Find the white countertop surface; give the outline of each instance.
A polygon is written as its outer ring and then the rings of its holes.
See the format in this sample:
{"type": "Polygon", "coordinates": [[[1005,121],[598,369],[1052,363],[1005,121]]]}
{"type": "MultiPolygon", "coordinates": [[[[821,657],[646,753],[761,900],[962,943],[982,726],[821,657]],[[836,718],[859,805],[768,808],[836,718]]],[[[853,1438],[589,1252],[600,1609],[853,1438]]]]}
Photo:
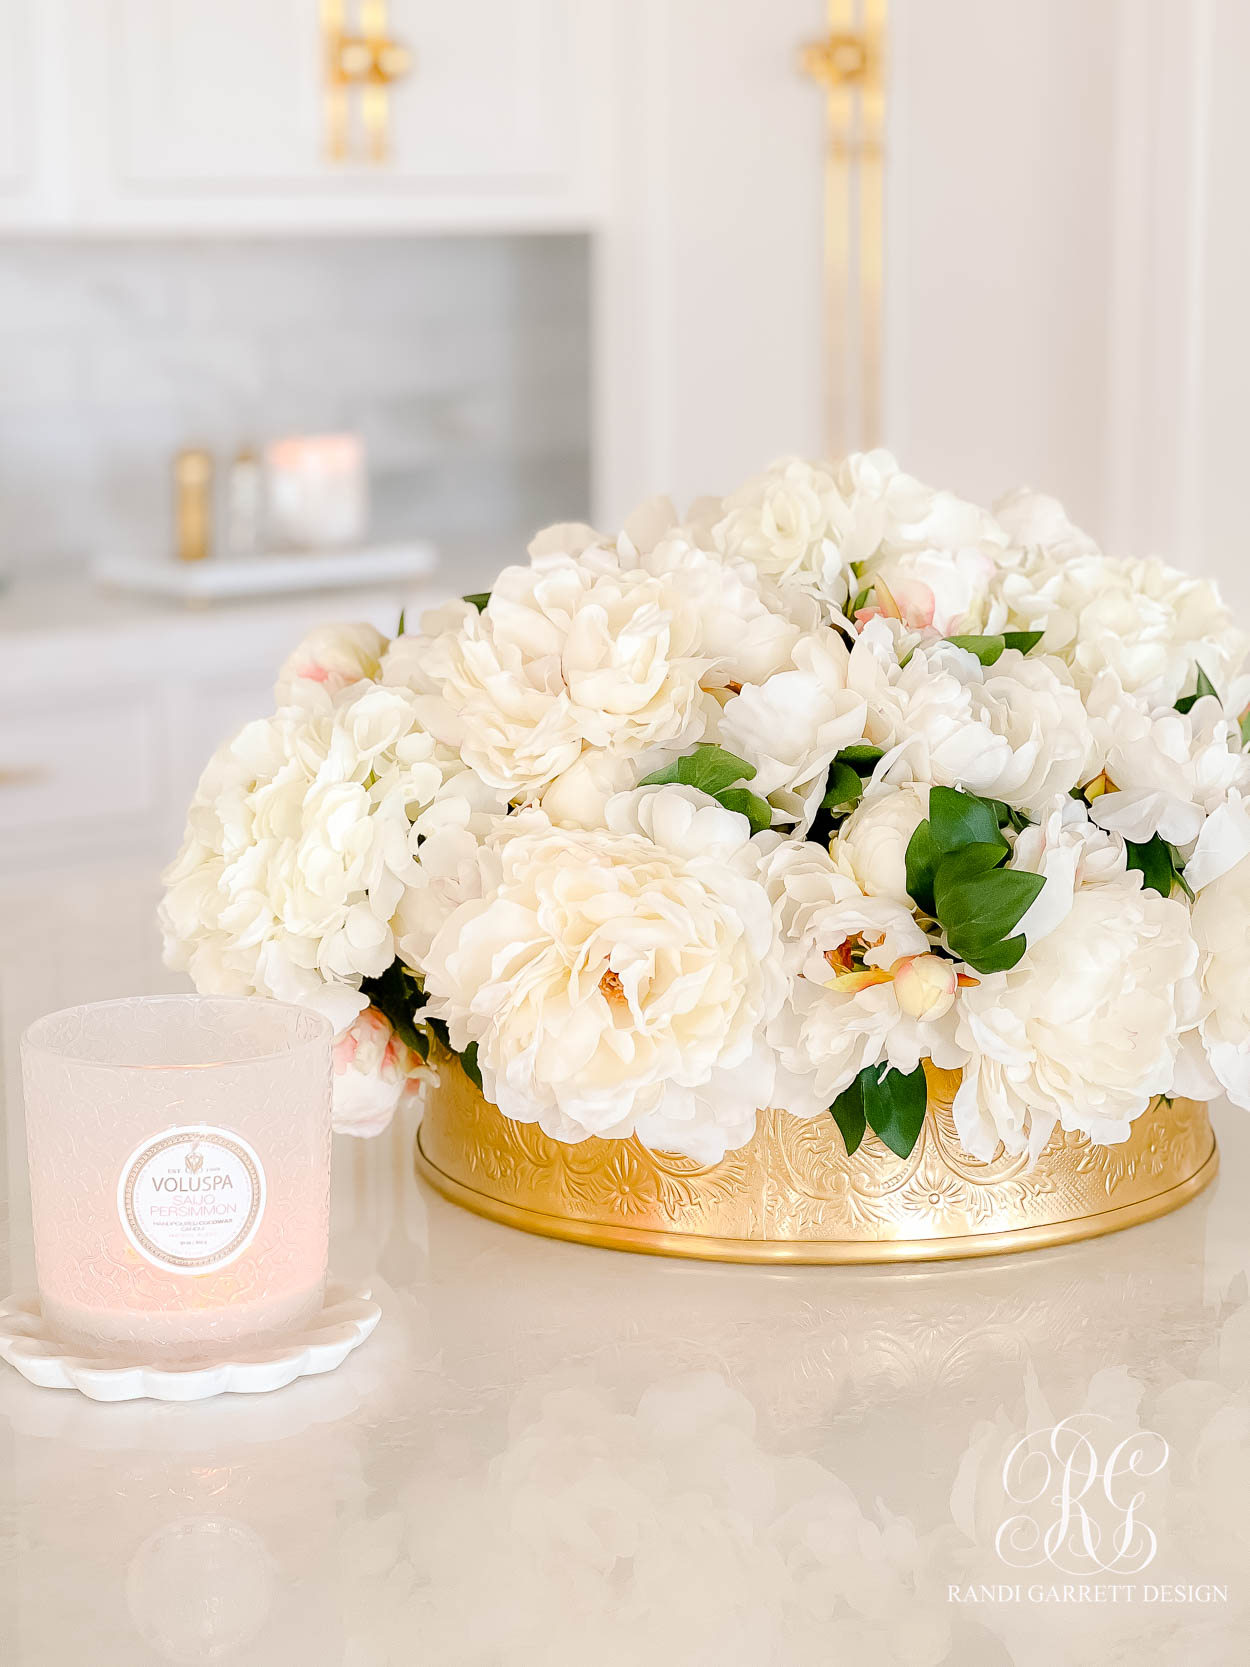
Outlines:
{"type": "MultiPolygon", "coordinates": [[[[1212,1190],[1174,1216],[1099,1241],[1018,1258],[917,1268],[771,1270],[666,1261],[545,1242],[478,1220],[427,1192],[410,1173],[411,1128],[337,1149],[335,1272],[371,1280],[385,1310],[378,1332],[338,1373],[266,1396],[185,1406],[92,1404],[67,1392],[39,1391],[0,1368],[0,1658],[7,1667],[139,1667],[221,1661],[236,1667],[582,1667],[815,1667],[827,1664],[1244,1664],[1250,1633],[1250,1230],[1250,1121],[1222,1111],[1223,1172],[1212,1190]],[[1001,1483],[1004,1458],[1020,1438],[1079,1412],[1102,1471],[1123,1441],[1111,1505],[1097,1483],[1070,1500],[1069,1556],[1085,1512],[1107,1563],[1134,1493],[1133,1559],[1153,1533],[1158,1549],[1144,1570],[1082,1577],[1061,1571],[1026,1541],[1012,1568],[994,1549],[1000,1524],[1024,1513],[1051,1527],[1062,1510],[1062,1468],[1055,1461],[1040,1505],[1011,1504],[1001,1483]],[[990,1601],[952,1601],[950,1587],[991,1587],[990,1601]]],[[[26,1278],[28,1245],[14,1245],[14,1278],[26,1278]]]]}

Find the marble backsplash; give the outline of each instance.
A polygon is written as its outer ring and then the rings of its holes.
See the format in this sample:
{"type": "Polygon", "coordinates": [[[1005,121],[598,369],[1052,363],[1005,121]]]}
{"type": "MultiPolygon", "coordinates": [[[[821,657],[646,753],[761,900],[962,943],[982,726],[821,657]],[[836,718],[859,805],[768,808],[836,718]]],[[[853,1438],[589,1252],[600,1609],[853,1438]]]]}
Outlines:
{"type": "Polygon", "coordinates": [[[241,447],[288,433],[354,429],[365,438],[370,466],[374,536],[492,537],[587,514],[589,387],[587,240],[574,236],[250,240],[10,241],[0,245],[0,569],[49,569],[112,553],[160,556],[170,547],[170,458],[183,445],[207,446],[223,464],[241,447]]]}

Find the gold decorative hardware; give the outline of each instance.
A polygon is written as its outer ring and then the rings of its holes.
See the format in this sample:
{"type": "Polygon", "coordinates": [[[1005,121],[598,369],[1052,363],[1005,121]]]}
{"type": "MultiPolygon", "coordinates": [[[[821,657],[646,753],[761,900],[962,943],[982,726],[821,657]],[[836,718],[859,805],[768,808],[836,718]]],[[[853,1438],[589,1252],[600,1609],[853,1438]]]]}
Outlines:
{"type": "Polygon", "coordinates": [[[1058,1130],[1033,1168],[1025,1155],[978,1162],[961,1151],[950,1109],[959,1074],[928,1069],[930,1096],[925,1126],[911,1156],[900,1160],[870,1133],[850,1158],[832,1117],[801,1121],[778,1109],[762,1111],[751,1143],[712,1165],[649,1150],[634,1139],[558,1143],[532,1125],[508,1120],[472,1086],[456,1061],[444,1058],[418,1134],[417,1170],[445,1196],[479,1214],[532,1232],[605,1247],[718,1260],[775,1263],[864,1263],[982,1256],[1068,1243],[1147,1221],[1188,1201],[1214,1177],[1219,1161],[1205,1105],[1181,1099],[1155,1103],[1133,1123],[1128,1141],[1110,1147],[1092,1147],[1084,1136],[1058,1130]]]}
{"type": "Polygon", "coordinates": [[[828,0],[828,36],[800,48],[799,69],[825,91],[827,104],[827,141],[824,188],[824,270],[827,371],[827,450],[831,457],[879,443],[882,346],[883,222],[883,164],[885,101],[885,52],[887,0],[828,0]]]}
{"type": "Polygon", "coordinates": [[[213,459],[209,452],[199,449],[185,449],[176,455],[174,465],[174,507],[176,554],[181,562],[196,562],[209,557],[211,547],[213,459]]]}
{"type": "Polygon", "coordinates": [[[348,21],[349,0],[322,0],[322,27],[325,51],[327,152],[331,161],[344,162],[355,158],[376,164],[388,161],[390,153],[390,87],[412,72],[414,57],[407,45],[389,37],[387,0],[358,0],[355,23],[348,21]],[[352,100],[354,92],[359,94],[359,147],[353,146],[356,135],[352,100]]]}

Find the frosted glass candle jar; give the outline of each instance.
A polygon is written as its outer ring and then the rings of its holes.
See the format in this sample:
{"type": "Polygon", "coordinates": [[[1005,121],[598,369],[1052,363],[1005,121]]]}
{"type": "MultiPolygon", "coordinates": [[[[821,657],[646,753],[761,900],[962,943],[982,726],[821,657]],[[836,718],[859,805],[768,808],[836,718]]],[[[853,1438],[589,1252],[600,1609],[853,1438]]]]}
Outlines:
{"type": "Polygon", "coordinates": [[[364,448],[358,435],[341,434],[320,436],[294,436],[271,443],[265,450],[268,538],[275,547],[313,550],[361,544],[366,533],[368,492],[364,448]]]}
{"type": "Polygon", "coordinates": [[[231,1349],[260,1344],[308,1321],[322,1305],[328,1257],[332,1026],[305,1009],[260,999],[172,996],[121,1000],[68,1009],[37,1020],[22,1038],[22,1054],[37,1274],[43,1315],[63,1340],[86,1350],[147,1360],[204,1361],[231,1349]]]}

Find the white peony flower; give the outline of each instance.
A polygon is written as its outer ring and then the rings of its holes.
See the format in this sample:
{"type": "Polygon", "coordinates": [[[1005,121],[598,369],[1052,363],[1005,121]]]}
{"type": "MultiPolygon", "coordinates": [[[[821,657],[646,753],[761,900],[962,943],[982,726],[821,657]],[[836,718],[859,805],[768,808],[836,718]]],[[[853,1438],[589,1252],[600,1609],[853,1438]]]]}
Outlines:
{"type": "Polygon", "coordinates": [[[819,806],[831,761],[841,749],[863,740],[867,709],[864,697],[846,687],[850,655],[840,634],[824,626],[795,645],[792,667],[775,673],[761,684],[748,684],[728,700],[718,721],[718,742],[757,768],[751,787],[806,832],[819,806]]]}
{"type": "Polygon", "coordinates": [[[388,641],[374,627],[365,624],[320,627],[308,634],[288,657],[280,672],[275,691],[275,704],[284,706],[308,697],[315,698],[319,690],[334,694],[350,683],[377,678],[388,641]]]}
{"type": "MultiPolygon", "coordinates": [[[[966,1057],[955,1043],[951,1003],[919,996],[918,986],[928,975],[918,965],[933,960],[928,939],[909,906],[884,896],[868,897],[819,846],[806,841],[781,843],[764,865],[764,883],[778,910],[791,983],[789,999],[769,1026],[768,1037],[778,1053],[778,1101],[795,1116],[812,1117],[823,1113],[865,1067],[883,1062],[910,1074],[925,1057],[951,1068],[966,1057]],[[904,995],[895,982],[901,975],[904,995]]],[[[956,968],[950,962],[952,1001],[956,968]]]]}
{"type": "Polygon", "coordinates": [[[866,895],[908,901],[906,878],[906,849],[917,826],[928,817],[928,786],[923,784],[896,785],[880,784],[870,788],[856,808],[842,824],[832,846],[832,856],[839,870],[853,879],[866,895]]]}
{"type": "Polygon", "coordinates": [[[1234,787],[1208,815],[1191,854],[1185,862],[1185,879],[1192,889],[1198,892],[1228,872],[1250,853],[1250,795],[1234,787]]]}
{"type": "Polygon", "coordinates": [[[835,476],[863,531],[854,560],[860,562],[877,555],[883,560],[906,551],[954,554],[967,551],[997,552],[1007,549],[1008,539],[992,513],[948,490],[934,488],[903,472],[890,452],[878,449],[850,455],[838,468],[835,476]]]}
{"type": "Polygon", "coordinates": [[[361,680],[249,725],[210,760],[191,805],[183,849],[164,877],[167,889],[160,913],[168,965],[190,972],[198,989],[218,993],[259,993],[315,1007],[342,1031],[367,1003],[360,983],[385,971],[395,956],[392,921],[408,887],[421,882],[416,847],[424,832],[449,819],[464,825],[480,814],[488,792],[419,723],[413,694],[361,680]]]}
{"type": "Polygon", "coordinates": [[[601,832],[556,827],[539,808],[504,819],[477,852],[474,891],[448,913],[426,955],[426,988],[431,1016],[446,1020],[456,1049],[476,1041],[485,1094],[509,1117],[537,1123],[558,1140],[637,1135],[653,1148],[679,1151],[708,1164],[751,1138],[757,1109],[771,1102],[775,1065],[763,1033],[786,997],[781,948],[772,906],[758,876],[761,854],[745,819],[685,787],[671,786],[622,794],[610,801],[601,832]]]}
{"type": "Polygon", "coordinates": [[[1247,958],[1250,947],[1250,856],[1245,856],[1232,868],[1202,889],[1193,908],[1192,927],[1200,955],[1198,971],[1202,996],[1202,1016],[1199,1033],[1208,1063],[1220,1086],[1237,1105],[1250,1111],[1250,979],[1247,975],[1247,958]]]}
{"type": "MultiPolygon", "coordinates": [[[[1008,541],[988,512],[946,490],[936,490],[903,473],[887,451],[853,454],[836,466],[783,458],[724,500],[722,517],[711,529],[712,540],[727,554],[745,558],[778,583],[803,590],[839,614],[860,585],[856,565],[868,563],[871,570],[906,553],[931,558],[927,579],[915,572],[916,585],[953,590],[961,584],[984,585],[983,554],[1005,548],[1008,541]],[[954,581],[940,558],[968,552],[963,579],[954,581]]],[[[924,591],[917,589],[913,598],[920,606],[924,591]]]]}
{"type": "Polygon", "coordinates": [[[955,787],[1032,811],[1089,778],[1094,762],[1094,738],[1081,697],[1057,662],[1007,649],[991,666],[983,666],[976,656],[949,643],[933,642],[916,646],[903,666],[895,657],[894,641],[883,621],[872,621],[861,634],[851,655],[850,685],[865,695],[869,706],[867,735],[891,754],[881,770],[889,779],[955,787]]]}
{"type": "Polygon", "coordinates": [[[1091,690],[1098,675],[1108,668],[1115,672],[1123,689],[1152,707],[1171,706],[1181,694],[1193,690],[1198,666],[1217,687],[1225,686],[1246,658],[1248,638],[1232,621],[1212,582],[1181,573],[1158,560],[1128,561],[1093,554],[1060,559],[1043,550],[1031,553],[1016,571],[1005,570],[997,581],[1009,628],[1043,629],[1042,652],[1061,655],[1083,692],[1091,690]]]}
{"type": "Polygon", "coordinates": [[[368,1138],[383,1133],[401,1103],[420,1103],[437,1073],[398,1037],[383,1014],[373,1007],[367,1007],[335,1042],[333,1054],[333,1126],[337,1132],[368,1138]]]}
{"type": "Polygon", "coordinates": [[[592,747],[635,759],[659,744],[680,750],[698,741],[705,730],[707,700],[699,683],[709,663],[701,651],[697,608],[681,589],[644,571],[603,571],[565,556],[551,556],[530,567],[505,568],[480,614],[472,604],[454,604],[426,617],[419,632],[396,640],[382,668],[385,682],[409,687],[424,697],[419,708],[428,727],[494,787],[517,799],[538,794],[592,747]]]}
{"type": "Polygon", "coordinates": [[[1172,1084],[1178,1045],[1178,1013],[1182,987],[1198,957],[1184,905],[1142,888],[1140,874],[1126,870],[1122,845],[1087,822],[1078,803],[1067,799],[1018,841],[1011,865],[1046,874],[1047,884],[1020,925],[1029,945],[1014,969],[986,976],[957,1003],[957,1041],[969,1056],[953,1108],[961,1143],[971,1155],[988,1162],[1001,1142],[1008,1152],[1041,1152],[1057,1122],[1103,1144],[1127,1139],[1131,1121],[1172,1084]]]}
{"type": "MultiPolygon", "coordinates": [[[[994,555],[984,549],[969,549],[950,552],[924,549],[872,560],[860,574],[861,585],[884,584],[904,624],[913,629],[931,631],[942,637],[957,634],[976,634],[986,630],[990,617],[992,583],[998,570],[994,555]]],[[[859,618],[871,617],[881,605],[861,611],[859,618]]]]}
{"type": "Polygon", "coordinates": [[[1105,671],[1098,676],[1087,699],[1102,768],[1098,781],[1102,790],[1093,801],[1090,815],[1095,822],[1135,842],[1145,842],[1155,835],[1184,850],[1194,845],[1210,813],[1223,803],[1232,789],[1250,791],[1250,758],[1243,752],[1239,729],[1211,696],[1198,701],[1187,714],[1169,707],[1146,710],[1138,699],[1125,694],[1114,672],[1105,671]]]}
{"type": "Polygon", "coordinates": [[[821,623],[821,610],[813,599],[793,590],[789,595],[748,562],[709,552],[683,538],[669,537],[638,558],[639,564],[683,593],[697,611],[700,624],[700,652],[710,663],[703,680],[704,687],[731,691],[748,683],[759,683],[793,663],[794,650],[806,634],[816,631],[821,623]]]}
{"type": "Polygon", "coordinates": [[[1095,541],[1070,520],[1062,503],[1058,499],[1020,486],[996,501],[993,506],[994,519],[1016,549],[999,559],[1017,566],[1021,552],[1043,553],[1051,559],[1064,560],[1077,556],[1098,556],[1100,552],[1095,541]]]}
{"type": "Polygon", "coordinates": [[[852,562],[870,555],[880,536],[858,524],[854,510],[844,497],[831,468],[791,457],[777,461],[724,500],[722,518],[711,531],[717,547],[729,556],[747,560],[768,578],[800,588],[841,611],[850,596],[852,562]]]}

